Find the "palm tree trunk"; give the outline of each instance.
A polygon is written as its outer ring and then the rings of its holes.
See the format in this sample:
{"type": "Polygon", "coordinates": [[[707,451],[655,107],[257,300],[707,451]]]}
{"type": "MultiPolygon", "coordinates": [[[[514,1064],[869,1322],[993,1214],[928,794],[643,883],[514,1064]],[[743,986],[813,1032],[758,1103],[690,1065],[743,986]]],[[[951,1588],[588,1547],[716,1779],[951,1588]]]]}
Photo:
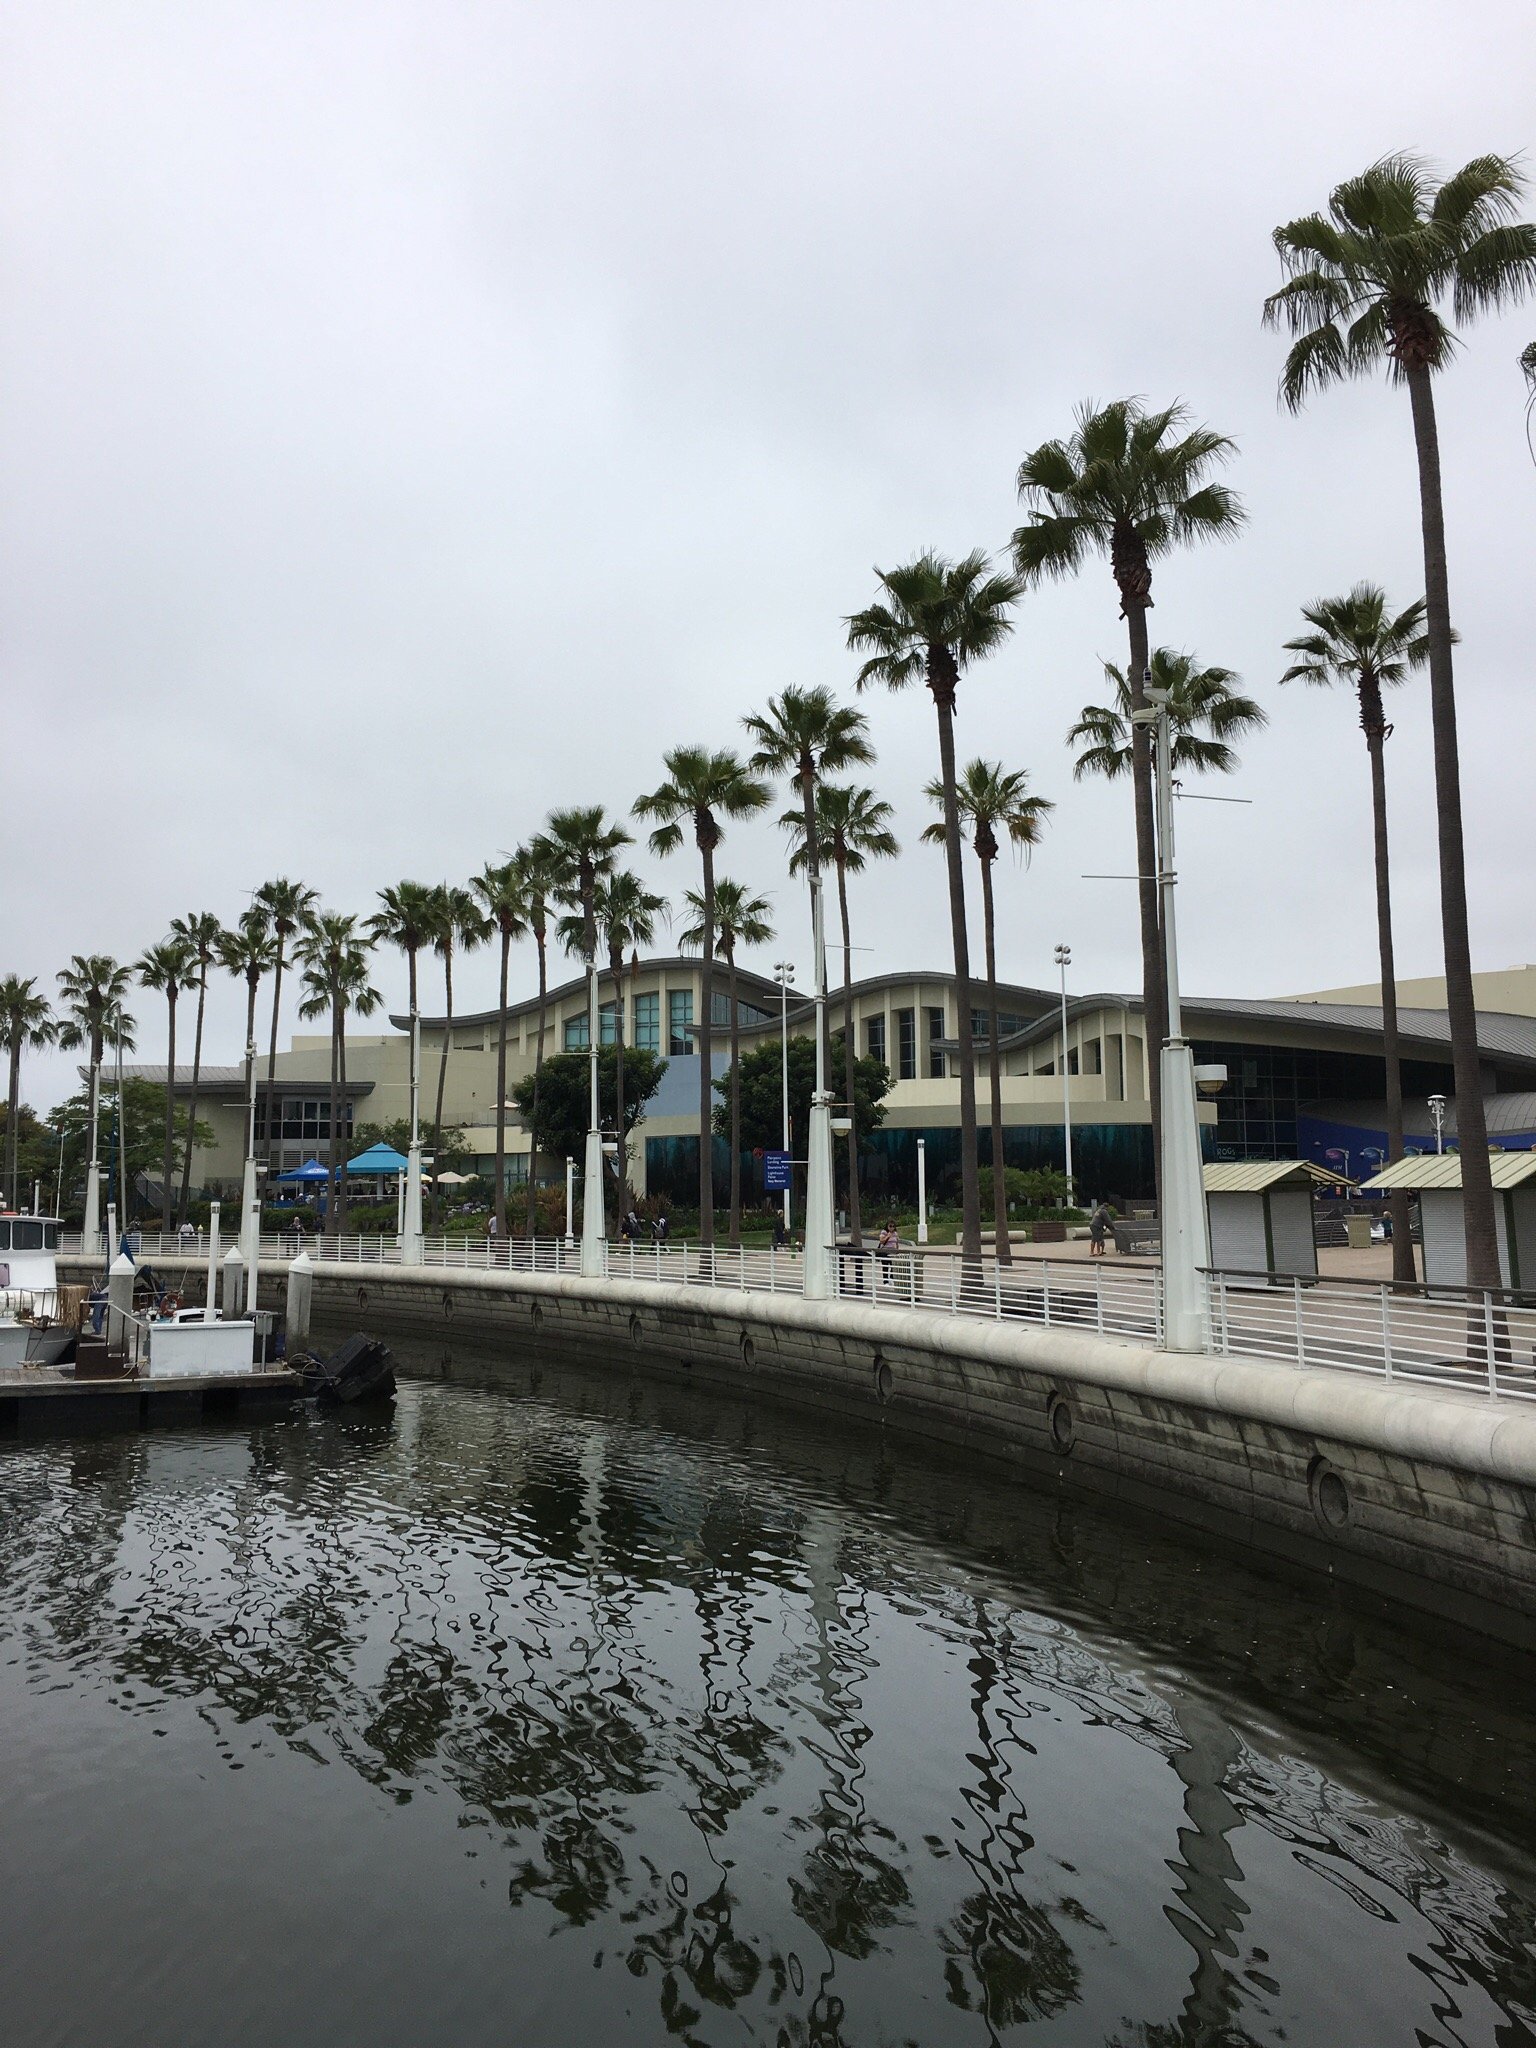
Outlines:
{"type": "Polygon", "coordinates": [[[499,1246],[505,1242],[507,1225],[505,1193],[506,1173],[506,1109],[507,1011],[511,933],[504,928],[501,934],[497,1068],[497,1097],[494,1214],[499,1246]]]}
{"type": "Polygon", "coordinates": [[[1497,1287],[1501,1280],[1479,1056],[1467,908],[1456,707],[1438,435],[1430,372],[1420,364],[1407,369],[1419,473],[1436,795],[1444,959],[1460,1153],[1467,1284],[1474,1287],[1497,1287]]]}
{"type": "Polygon", "coordinates": [[[713,1243],[714,1188],[712,1146],[713,1095],[711,1067],[712,1041],[712,1004],[715,919],[713,849],[707,845],[701,847],[703,875],[703,939],[701,963],[701,1016],[699,1022],[700,1091],[700,1145],[699,1166],[700,1244],[710,1247],[713,1243]]]}
{"type": "Polygon", "coordinates": [[[441,1201],[439,1177],[442,1169],[440,1156],[446,1076],[451,1048],[453,1016],[452,956],[451,947],[444,957],[446,1012],[435,1102],[433,1132],[434,1163],[431,1220],[433,1235],[441,1233],[441,1201]]]}
{"type": "Polygon", "coordinates": [[[537,1178],[536,1174],[537,1140],[541,1079],[545,1053],[547,999],[547,969],[546,938],[544,928],[537,928],[535,933],[538,968],[537,1038],[530,1120],[530,1141],[526,1206],[526,1234],[531,1240],[536,1234],[537,1178]]]}
{"type": "Polygon", "coordinates": [[[622,952],[610,953],[610,969],[614,983],[616,1022],[615,1047],[615,1132],[617,1145],[614,1235],[618,1236],[629,1207],[627,1143],[624,1126],[625,1082],[624,994],[622,952]]]}
{"type": "MultiPolygon", "coordinates": [[[[1132,766],[1143,979],[1144,1060],[1148,1090],[1152,1139],[1154,1189],[1160,1200],[1162,1171],[1162,1117],[1160,1055],[1167,1029],[1159,902],[1152,745],[1148,726],[1131,725],[1132,766]]],[[[1130,647],[1129,674],[1132,710],[1146,709],[1144,678],[1148,665],[1148,639],[1145,606],[1128,601],[1126,611],[1130,647]]]]}
{"type": "Polygon", "coordinates": [[[989,1028],[989,1068],[994,1229],[996,1254],[1001,1263],[1011,1264],[1004,1152],[995,945],[994,902],[990,859],[980,858],[983,903],[985,964],[989,1028]]]}
{"type": "Polygon", "coordinates": [[[177,1228],[186,1222],[189,1204],[191,1163],[199,1102],[200,1072],[207,987],[208,961],[200,961],[200,972],[195,1029],[191,1095],[188,1116],[188,1132],[184,1152],[177,1213],[177,1228]]]}
{"type": "Polygon", "coordinates": [[[275,973],[268,1055],[266,1088],[267,1102],[267,1137],[266,1144],[269,1184],[272,1179],[273,1146],[278,1134],[275,1128],[278,1122],[275,1113],[275,1064],[278,1036],[281,987],[284,965],[283,941],[279,938],[274,969],[275,973]]]}
{"type": "Polygon", "coordinates": [[[857,1250],[862,1247],[860,1194],[858,1178],[859,1138],[854,1112],[856,1050],[851,992],[851,936],[846,881],[846,861],[840,858],[836,861],[843,954],[844,1019],[844,1080],[847,1114],[850,1120],[848,1139],[848,1214],[851,1245],[857,1250]]]}
{"type": "Polygon", "coordinates": [[[734,938],[726,950],[730,1011],[730,1075],[729,1098],[730,1172],[729,1187],[729,1242],[739,1248],[741,1226],[740,1117],[739,1061],[740,1045],[737,968],[734,938]]]}
{"type": "Polygon", "coordinates": [[[177,992],[172,982],[167,989],[168,1013],[168,1052],[164,1134],[161,1215],[162,1236],[170,1231],[172,1211],[172,1183],[174,1175],[174,1099],[177,992]]]}
{"type": "MultiPolygon", "coordinates": [[[[1389,847],[1379,684],[1370,684],[1375,703],[1367,703],[1367,687],[1362,685],[1362,722],[1366,724],[1371,776],[1376,906],[1381,986],[1388,1162],[1404,1157],[1403,1105],[1390,890],[1389,847]]],[[[1413,1282],[1416,1278],[1407,1190],[1392,1190],[1388,1203],[1392,1229],[1394,1283],[1413,1282]]]]}
{"type": "Polygon", "coordinates": [[[19,1209],[18,1188],[18,1132],[21,1043],[19,1034],[10,1040],[7,1109],[7,1177],[10,1193],[10,1205],[13,1210],[19,1209]]]}
{"type": "Polygon", "coordinates": [[[324,1228],[333,1234],[336,1230],[337,1193],[340,1180],[339,1168],[343,1162],[342,1144],[340,1128],[341,1102],[339,1082],[340,1034],[344,1012],[340,994],[333,994],[332,1003],[330,1061],[330,1085],[328,1107],[328,1190],[324,1228]]]}
{"type": "Polygon", "coordinates": [[[346,1122],[347,1093],[346,1076],[346,1003],[344,998],[339,1009],[337,1034],[338,1072],[338,1122],[341,1133],[340,1171],[336,1180],[335,1203],[335,1228],[338,1236],[345,1234],[347,1218],[346,1153],[350,1148],[350,1134],[346,1122]]]}
{"type": "Polygon", "coordinates": [[[980,1266],[980,1213],[974,1049],[971,1026],[972,992],[966,919],[953,726],[954,683],[953,662],[944,649],[949,674],[930,655],[929,684],[937,709],[945,834],[954,963],[960,1091],[962,1226],[962,1255],[974,1273],[980,1266]]]}

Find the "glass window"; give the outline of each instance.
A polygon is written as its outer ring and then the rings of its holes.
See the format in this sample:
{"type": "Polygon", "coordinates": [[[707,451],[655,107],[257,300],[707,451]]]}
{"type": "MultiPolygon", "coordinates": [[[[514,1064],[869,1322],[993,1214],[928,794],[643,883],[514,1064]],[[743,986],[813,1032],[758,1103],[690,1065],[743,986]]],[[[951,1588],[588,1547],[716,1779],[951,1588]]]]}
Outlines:
{"type": "Polygon", "coordinates": [[[582,1011],[576,1015],[566,1018],[563,1027],[563,1046],[566,1051],[585,1050],[589,1045],[589,1020],[586,1012],[582,1011]]]}
{"type": "Polygon", "coordinates": [[[945,1034],[945,1009],[941,1006],[933,1006],[926,1009],[928,1045],[928,1074],[930,1078],[944,1078],[946,1074],[945,1056],[939,1045],[945,1034]]]}
{"type": "Polygon", "coordinates": [[[43,1249],[43,1227],[40,1222],[19,1220],[13,1223],[12,1248],[19,1251],[34,1251],[43,1249]]]}
{"type": "Polygon", "coordinates": [[[883,1014],[868,1017],[866,1021],[866,1055],[883,1063],[886,1058],[886,1020],[883,1014]]]}
{"type": "Polygon", "coordinates": [[[50,1251],[57,1251],[59,1247],[59,1225],[51,1222],[44,1225],[44,1249],[50,1251]]]}
{"type": "Polygon", "coordinates": [[[730,1023],[730,1009],[728,992],[714,987],[711,994],[711,1020],[714,1027],[728,1028],[730,1023]]]}
{"type": "Polygon", "coordinates": [[[895,1011],[898,1046],[898,1079],[907,1080],[916,1078],[917,1072],[916,1037],[916,1012],[911,1007],[895,1011]]]}
{"type": "Polygon", "coordinates": [[[693,1000],[691,990],[674,990],[669,992],[669,1054],[676,1056],[689,1054],[695,1050],[690,1031],[693,1021],[693,1000]]]}
{"type": "Polygon", "coordinates": [[[633,1029],[636,1049],[656,1053],[660,1052],[660,998],[657,992],[634,996],[633,1002],[633,1029]]]}
{"type": "Polygon", "coordinates": [[[616,1043],[618,1034],[618,1006],[616,1002],[611,1001],[600,1004],[599,1011],[600,1037],[600,1045],[609,1046],[616,1043]]]}

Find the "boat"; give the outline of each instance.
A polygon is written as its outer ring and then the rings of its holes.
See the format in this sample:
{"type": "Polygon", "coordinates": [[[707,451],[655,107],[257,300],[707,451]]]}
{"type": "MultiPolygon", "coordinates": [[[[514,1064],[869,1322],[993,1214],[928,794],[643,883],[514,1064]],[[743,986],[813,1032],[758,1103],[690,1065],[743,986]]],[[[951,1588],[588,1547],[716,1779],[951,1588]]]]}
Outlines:
{"type": "Polygon", "coordinates": [[[57,1365],[67,1357],[76,1339],[76,1321],[67,1304],[61,1305],[57,1276],[60,1220],[28,1213],[4,1212],[0,1214],[0,1367],[57,1365]]]}
{"type": "Polygon", "coordinates": [[[303,1377],[306,1395],[315,1398],[320,1406],[350,1405],[355,1403],[393,1401],[397,1389],[391,1352],[380,1339],[358,1332],[325,1360],[310,1356],[291,1361],[303,1377]]]}

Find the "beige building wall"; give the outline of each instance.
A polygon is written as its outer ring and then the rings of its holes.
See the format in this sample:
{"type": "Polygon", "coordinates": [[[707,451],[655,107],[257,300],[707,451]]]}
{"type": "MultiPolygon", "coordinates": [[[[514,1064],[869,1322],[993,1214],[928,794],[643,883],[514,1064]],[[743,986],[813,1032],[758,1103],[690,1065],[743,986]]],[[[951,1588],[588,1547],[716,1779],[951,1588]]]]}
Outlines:
{"type": "MultiPolygon", "coordinates": [[[[1480,1011],[1536,1017],[1536,964],[1525,964],[1473,974],[1475,1004],[1480,1011]]],[[[1445,1009],[1446,987],[1444,976],[1401,979],[1396,983],[1399,1007],[1410,1008],[1445,1009]]],[[[1355,1003],[1376,1006],[1382,1001],[1380,981],[1280,997],[1272,1000],[1302,1003],[1314,1002],[1355,1003]]]]}

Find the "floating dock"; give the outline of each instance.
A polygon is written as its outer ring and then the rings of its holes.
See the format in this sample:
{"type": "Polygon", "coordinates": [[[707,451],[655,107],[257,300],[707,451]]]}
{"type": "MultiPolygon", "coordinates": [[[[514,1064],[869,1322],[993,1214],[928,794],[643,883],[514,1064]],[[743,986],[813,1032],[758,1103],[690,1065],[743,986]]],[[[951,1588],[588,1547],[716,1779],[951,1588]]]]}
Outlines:
{"type": "Polygon", "coordinates": [[[237,1374],[77,1377],[69,1367],[15,1366],[0,1369],[0,1437],[70,1430],[164,1426],[234,1415],[255,1420],[281,1411],[302,1401],[304,1388],[298,1376],[282,1366],[237,1374]]]}

